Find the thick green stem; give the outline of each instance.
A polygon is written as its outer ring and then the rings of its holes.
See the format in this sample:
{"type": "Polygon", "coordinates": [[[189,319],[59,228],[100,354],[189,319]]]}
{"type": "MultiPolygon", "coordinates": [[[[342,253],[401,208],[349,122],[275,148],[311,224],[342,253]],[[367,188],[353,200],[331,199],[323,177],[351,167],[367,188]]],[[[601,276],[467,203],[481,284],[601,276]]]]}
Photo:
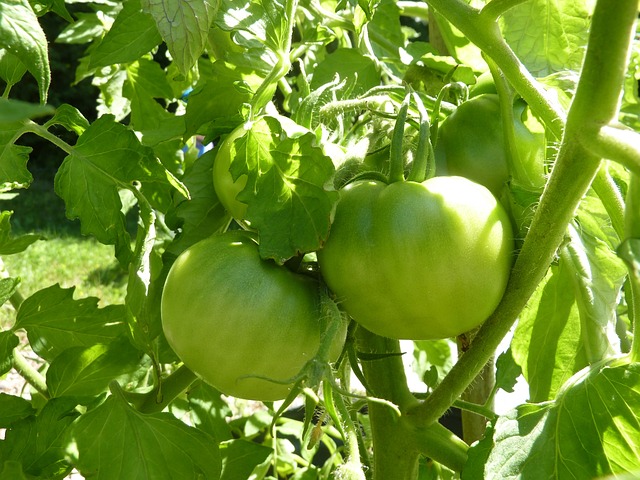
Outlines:
{"type": "Polygon", "coordinates": [[[45,377],[36,370],[17,349],[14,349],[12,353],[12,365],[15,370],[32,386],[44,397],[47,399],[50,397],[46,383],[45,377]]]}
{"type": "MultiPolygon", "coordinates": [[[[493,354],[545,274],[558,246],[564,237],[568,223],[596,173],[600,163],[599,158],[583,147],[578,141],[584,126],[598,122],[603,125],[614,120],[617,114],[618,98],[624,78],[629,48],[634,33],[637,10],[637,0],[600,0],[596,6],[583,72],[568,117],[564,136],[553,171],[513,269],[503,298],[495,311],[480,329],[471,346],[425,402],[409,412],[418,424],[429,425],[436,421],[465,390],[493,354]]],[[[441,0],[432,0],[433,5],[442,5],[441,0]]],[[[460,2],[451,2],[460,9],[460,2]]]]}
{"type": "MultiPolygon", "coordinates": [[[[636,175],[632,175],[626,199],[625,226],[626,239],[640,244],[640,176],[636,175]]],[[[627,283],[631,290],[629,309],[629,313],[632,324],[632,329],[634,333],[630,353],[631,360],[636,362],[640,361],[640,337],[637,333],[640,326],[640,268],[636,265],[636,270],[630,267],[630,272],[629,279],[627,283]]],[[[636,262],[640,263],[640,259],[636,258],[636,262]]],[[[635,253],[640,256],[640,251],[635,253]]]]}
{"type": "Polygon", "coordinates": [[[593,182],[592,187],[602,202],[608,214],[614,229],[620,239],[625,239],[624,222],[625,202],[619,189],[609,174],[605,162],[599,170],[593,182]]]}
{"type": "Polygon", "coordinates": [[[369,402],[369,414],[373,438],[374,480],[396,479],[401,480],[414,480],[417,476],[417,468],[420,455],[425,455],[459,472],[467,459],[467,447],[465,443],[438,423],[425,428],[414,424],[404,413],[419,403],[411,393],[408,386],[398,341],[378,336],[360,327],[356,331],[358,349],[364,353],[384,356],[375,360],[363,361],[362,366],[367,383],[375,395],[390,401],[399,407],[401,415],[389,407],[377,402],[369,402]]]}
{"type": "Polygon", "coordinates": [[[617,126],[603,125],[590,130],[586,130],[581,137],[581,142],[591,151],[604,158],[610,159],[620,163],[636,174],[640,176],[640,133],[617,126]]]}

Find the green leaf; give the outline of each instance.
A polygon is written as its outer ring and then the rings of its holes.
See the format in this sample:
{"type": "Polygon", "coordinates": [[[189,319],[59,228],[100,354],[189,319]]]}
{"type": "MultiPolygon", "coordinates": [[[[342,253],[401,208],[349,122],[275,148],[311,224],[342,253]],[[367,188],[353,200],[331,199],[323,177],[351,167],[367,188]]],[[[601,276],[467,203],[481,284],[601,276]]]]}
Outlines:
{"type": "MultiPolygon", "coordinates": [[[[242,0],[222,0],[216,22],[219,27],[225,30],[231,30],[241,33],[233,38],[238,44],[250,47],[255,46],[256,41],[263,45],[269,50],[286,54],[282,49],[288,40],[288,34],[287,26],[289,22],[286,16],[286,8],[283,0],[260,0],[249,2],[242,0]]],[[[273,64],[277,63],[273,59],[273,64]]]]}
{"type": "MultiPolygon", "coordinates": [[[[318,64],[314,71],[310,86],[311,90],[315,90],[328,83],[332,82],[338,74],[341,81],[346,81],[343,91],[349,93],[349,97],[355,97],[380,84],[380,74],[373,60],[354,49],[341,48],[328,55],[323,61],[318,64]]],[[[343,94],[338,96],[343,99],[343,94]]]]}
{"type": "Polygon", "coordinates": [[[40,102],[45,103],[47,99],[47,94],[50,83],[51,75],[49,64],[47,39],[28,0],[6,0],[0,3],[0,47],[4,48],[19,58],[36,80],[39,87],[40,102]]]}
{"type": "Polygon", "coordinates": [[[20,397],[4,393],[0,393],[0,428],[8,428],[13,424],[30,416],[35,414],[36,411],[29,401],[20,397]]]}
{"type": "Polygon", "coordinates": [[[497,421],[493,438],[495,444],[484,469],[484,479],[526,478],[532,480],[553,478],[559,480],[581,478],[599,478],[609,475],[616,475],[640,470],[640,446],[637,441],[640,435],[640,363],[626,364],[620,360],[613,360],[585,369],[574,376],[563,388],[555,401],[537,405],[523,404],[497,421]]]}
{"type": "Polygon", "coordinates": [[[100,43],[91,53],[89,64],[89,68],[97,68],[120,63],[127,63],[135,61],[155,48],[162,40],[153,17],[147,13],[142,11],[141,0],[127,0],[111,27],[100,43]]]}
{"type": "Polygon", "coordinates": [[[221,462],[217,444],[209,435],[185,424],[168,413],[142,414],[133,409],[120,395],[111,395],[103,404],[79,418],[73,425],[70,438],[73,446],[71,453],[74,460],[74,464],[82,475],[99,480],[129,478],[144,478],[157,480],[190,479],[216,480],[220,478],[221,462]]]}
{"type": "Polygon", "coordinates": [[[49,105],[43,105],[15,100],[11,100],[7,98],[0,98],[0,122],[8,123],[11,122],[19,122],[32,118],[41,117],[47,115],[51,115],[55,112],[54,108],[49,105]]]}
{"type": "Polygon", "coordinates": [[[185,132],[185,124],[184,117],[175,115],[165,110],[155,99],[160,98],[172,99],[173,91],[167,80],[166,75],[158,63],[145,58],[137,61],[127,67],[128,78],[122,92],[131,100],[131,127],[142,134],[142,142],[146,145],[153,146],[174,139],[181,139],[185,132]]]}
{"type": "Polygon", "coordinates": [[[115,340],[109,344],[97,344],[90,347],[70,347],[54,358],[46,374],[46,381],[48,389],[52,397],[69,396],[95,396],[106,391],[110,382],[119,377],[135,370],[140,359],[140,352],[132,346],[126,337],[115,340]]]}
{"type": "Polygon", "coordinates": [[[101,18],[95,13],[91,13],[75,12],[76,20],[65,27],[63,31],[58,36],[55,41],[58,43],[69,44],[83,44],[88,43],[102,36],[105,31],[105,25],[101,18]]]}
{"type": "Polygon", "coordinates": [[[22,121],[12,123],[0,123],[0,192],[5,192],[17,188],[26,188],[32,182],[33,178],[26,166],[31,151],[31,147],[16,145],[15,142],[21,134],[23,127],[22,121]]]}
{"type": "MultiPolygon", "coordinates": [[[[13,350],[19,345],[19,338],[11,331],[0,331],[0,377],[11,370],[13,362],[13,350]]],[[[5,279],[10,281],[13,279],[5,279]]]]}
{"type": "Polygon", "coordinates": [[[560,259],[558,265],[552,266],[544,281],[540,284],[521,315],[512,344],[514,358],[521,367],[530,387],[531,401],[538,402],[553,398],[562,384],[573,374],[588,364],[601,359],[613,351],[609,338],[615,328],[617,300],[627,270],[606,241],[600,238],[605,235],[599,224],[605,223],[603,219],[598,220],[597,203],[589,203],[589,207],[579,210],[580,231],[571,225],[568,231],[568,242],[560,248],[560,259]]]}
{"type": "Polygon", "coordinates": [[[18,56],[14,55],[8,51],[0,48],[0,79],[4,80],[9,86],[11,86],[19,82],[27,70],[26,66],[21,62],[18,56]]]}
{"type": "Polygon", "coordinates": [[[16,237],[12,236],[11,229],[10,219],[13,213],[10,211],[2,211],[0,214],[0,255],[9,255],[21,252],[25,250],[33,243],[44,238],[40,235],[34,234],[27,234],[16,237]]]}
{"type": "Polygon", "coordinates": [[[56,284],[35,293],[23,302],[18,312],[14,329],[24,328],[27,332],[31,347],[43,359],[50,361],[66,349],[75,346],[89,347],[96,344],[108,343],[115,338],[126,333],[126,312],[123,305],[111,305],[98,309],[98,299],[91,297],[78,300],[73,299],[74,286],[66,290],[56,284]]]}
{"type": "Polygon", "coordinates": [[[212,177],[213,162],[217,150],[212,150],[199,157],[185,172],[182,180],[190,192],[190,199],[178,195],[174,195],[174,206],[167,214],[165,220],[172,230],[180,230],[173,242],[167,247],[167,252],[176,256],[196,242],[224,229],[230,223],[230,217],[220,202],[213,187],[212,177]]]}
{"type": "Polygon", "coordinates": [[[121,211],[122,204],[118,193],[119,189],[132,189],[135,182],[167,184],[179,189],[186,197],[188,194],[182,185],[160,163],[149,148],[142,145],[133,132],[115,121],[111,115],[104,115],[94,122],[82,135],[70,155],[65,158],[55,177],[55,191],[65,201],[67,217],[71,219],[80,218],[83,234],[93,235],[102,243],[116,245],[116,255],[122,263],[128,263],[131,255],[130,237],[125,228],[124,215],[121,211]],[[77,185],[87,185],[87,188],[78,188],[77,185]]]}
{"type": "Polygon", "coordinates": [[[433,382],[424,382],[431,388],[435,387],[449,371],[453,365],[454,359],[451,347],[451,341],[447,339],[441,340],[424,340],[414,341],[414,347],[413,354],[414,360],[412,364],[414,370],[418,376],[424,380],[432,380],[433,382]]]}
{"type": "Polygon", "coordinates": [[[24,474],[21,463],[13,460],[5,460],[3,467],[1,472],[0,470],[0,478],[9,478],[13,480],[29,480],[24,474]]]}
{"type": "Polygon", "coordinates": [[[325,188],[334,173],[334,165],[317,143],[315,134],[303,130],[290,120],[266,116],[253,123],[248,133],[235,141],[231,148],[231,157],[235,159],[230,169],[234,180],[244,174],[248,177],[246,187],[236,198],[248,205],[247,219],[260,233],[260,255],[264,258],[272,258],[280,263],[298,254],[317,250],[327,237],[334,204],[337,200],[337,192],[325,188]]]}
{"type": "Polygon", "coordinates": [[[434,10],[433,15],[435,19],[443,41],[449,54],[456,59],[458,63],[470,66],[474,71],[481,72],[487,71],[488,67],[482,56],[482,52],[477,46],[470,42],[468,38],[457,29],[440,14],[434,10]]]}
{"type": "Polygon", "coordinates": [[[141,0],[142,6],[145,11],[151,14],[157,24],[157,28],[180,72],[186,75],[203,52],[207,41],[209,29],[216,15],[220,0],[203,0],[199,1],[181,0],[141,0]]]}
{"type": "Polygon", "coordinates": [[[256,466],[261,464],[269,458],[273,451],[271,448],[241,439],[237,439],[220,443],[220,450],[223,466],[221,480],[234,480],[242,478],[250,478],[253,471],[256,466]]]}
{"type": "Polygon", "coordinates": [[[262,83],[264,79],[264,74],[255,70],[253,63],[235,65],[224,61],[219,60],[207,68],[201,70],[201,77],[193,92],[189,96],[185,118],[187,130],[186,135],[191,136],[197,133],[209,134],[213,138],[222,133],[227,133],[244,121],[244,105],[249,103],[254,93],[262,83]]]}
{"type": "Polygon", "coordinates": [[[512,354],[511,347],[499,355],[496,361],[496,378],[495,383],[496,387],[501,389],[509,393],[512,393],[517,382],[518,377],[522,374],[522,369],[515,361],[512,354]]]}
{"type": "Polygon", "coordinates": [[[564,70],[580,70],[587,41],[590,23],[590,13],[585,1],[534,0],[521,3],[506,11],[499,21],[505,39],[520,59],[535,77],[541,77],[564,70]]]}
{"type": "Polygon", "coordinates": [[[90,125],[88,121],[78,109],[68,104],[63,104],[57,107],[54,115],[44,126],[48,128],[54,125],[58,125],[62,126],[70,132],[74,132],[78,135],[82,135],[86,129],[88,129],[90,125]]]}
{"type": "Polygon", "coordinates": [[[218,441],[232,440],[232,432],[227,421],[233,413],[226,401],[221,396],[219,391],[202,381],[199,381],[190,387],[187,393],[191,417],[194,424],[197,428],[204,431],[209,434],[218,441]]]}
{"type": "Polygon", "coordinates": [[[13,423],[6,433],[5,440],[0,443],[0,464],[10,460],[19,461],[22,465],[23,471],[28,475],[39,478],[62,479],[71,472],[71,467],[66,460],[66,453],[67,443],[65,438],[68,427],[79,414],[75,410],[76,402],[67,398],[49,400],[38,414],[27,417],[13,423]]]}

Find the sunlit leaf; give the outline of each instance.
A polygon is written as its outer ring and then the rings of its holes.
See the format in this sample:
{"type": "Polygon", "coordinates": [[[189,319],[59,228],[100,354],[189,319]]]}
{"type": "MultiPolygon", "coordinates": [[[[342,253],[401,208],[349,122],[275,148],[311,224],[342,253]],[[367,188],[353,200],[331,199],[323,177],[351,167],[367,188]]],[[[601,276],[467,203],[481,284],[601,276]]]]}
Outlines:
{"type": "Polygon", "coordinates": [[[98,299],[92,297],[76,300],[72,299],[75,288],[63,289],[57,284],[34,293],[22,303],[17,315],[15,328],[24,328],[27,332],[31,347],[43,359],[51,361],[65,349],[76,346],[90,347],[95,344],[108,343],[115,338],[126,333],[125,323],[126,313],[123,305],[111,305],[104,308],[98,308],[98,299]]]}
{"type": "Polygon", "coordinates": [[[492,441],[494,445],[484,468],[484,476],[475,478],[493,479],[526,478],[533,480],[553,478],[558,480],[582,478],[599,478],[609,475],[623,474],[640,470],[640,446],[637,441],[640,435],[640,363],[626,365],[623,361],[613,360],[580,372],[565,385],[555,401],[542,404],[523,404],[497,421],[492,439],[482,442],[492,441]]]}
{"type": "Polygon", "coordinates": [[[40,102],[46,103],[51,76],[48,53],[48,43],[45,35],[31,6],[27,0],[5,0],[0,3],[0,48],[4,48],[18,57],[37,81],[39,88],[40,102]]]}

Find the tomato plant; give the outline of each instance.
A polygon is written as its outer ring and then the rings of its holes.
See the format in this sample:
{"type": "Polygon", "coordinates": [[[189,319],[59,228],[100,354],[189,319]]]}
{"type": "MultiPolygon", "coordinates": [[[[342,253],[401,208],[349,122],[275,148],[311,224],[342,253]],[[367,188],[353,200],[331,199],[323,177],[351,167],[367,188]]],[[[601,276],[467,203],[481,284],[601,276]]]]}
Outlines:
{"type": "MultiPolygon", "coordinates": [[[[184,251],[174,263],[168,275],[162,296],[162,323],[168,342],[188,367],[225,394],[247,399],[270,401],[285,399],[292,385],[287,382],[302,370],[306,363],[316,355],[320,345],[321,329],[318,283],[310,277],[294,273],[272,262],[261,259],[255,242],[247,232],[231,231],[201,241],[184,251]]],[[[335,360],[343,347],[339,340],[335,345],[331,356],[335,360]]]]}
{"type": "Polygon", "coordinates": [[[328,241],[318,253],[319,264],[324,278],[346,310],[357,322],[373,332],[386,337],[410,339],[437,339],[455,336],[476,328],[492,313],[502,296],[511,268],[513,249],[511,226],[505,211],[487,189],[462,177],[436,177],[423,182],[396,182],[389,185],[374,181],[361,181],[348,185],[341,193],[328,241]]]}
{"type": "Polygon", "coordinates": [[[173,478],[351,480],[607,478],[638,475],[640,380],[640,231],[640,67],[637,0],[435,0],[419,1],[225,0],[66,0],[44,1],[0,1],[0,255],[2,262],[0,328],[0,478],[63,479],[72,476],[169,480],[173,478]],[[88,239],[108,247],[114,262],[91,271],[75,247],[88,239]],[[78,277],[85,277],[98,298],[89,295],[78,277]],[[47,208],[31,207],[31,200],[45,197],[47,208]],[[67,279],[74,263],[83,273],[67,279]],[[57,261],[41,262],[41,250],[57,261]]]}

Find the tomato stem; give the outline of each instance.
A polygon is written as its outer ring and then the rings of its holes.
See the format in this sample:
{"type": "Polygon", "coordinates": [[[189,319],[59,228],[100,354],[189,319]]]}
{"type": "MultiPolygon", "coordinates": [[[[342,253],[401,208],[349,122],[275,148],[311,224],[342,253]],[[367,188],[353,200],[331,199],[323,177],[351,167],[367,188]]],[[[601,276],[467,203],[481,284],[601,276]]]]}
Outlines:
{"type": "Polygon", "coordinates": [[[390,154],[390,168],[389,183],[404,181],[404,163],[403,150],[405,126],[411,94],[407,93],[400,107],[398,112],[391,143],[390,154]]]}
{"type": "Polygon", "coordinates": [[[630,356],[631,360],[635,362],[640,362],[640,335],[637,334],[640,327],[640,258],[637,257],[640,255],[640,176],[632,174],[626,199],[625,224],[625,228],[626,238],[628,242],[633,242],[637,245],[636,252],[635,264],[629,266],[630,273],[628,283],[631,288],[631,293],[628,297],[630,300],[629,313],[632,324],[632,330],[634,334],[631,347],[630,356]]]}
{"type": "Polygon", "coordinates": [[[419,113],[420,120],[418,145],[412,167],[407,179],[411,181],[420,182],[433,176],[435,172],[435,165],[434,152],[430,140],[430,127],[429,116],[419,95],[415,91],[413,96],[419,113]]]}

